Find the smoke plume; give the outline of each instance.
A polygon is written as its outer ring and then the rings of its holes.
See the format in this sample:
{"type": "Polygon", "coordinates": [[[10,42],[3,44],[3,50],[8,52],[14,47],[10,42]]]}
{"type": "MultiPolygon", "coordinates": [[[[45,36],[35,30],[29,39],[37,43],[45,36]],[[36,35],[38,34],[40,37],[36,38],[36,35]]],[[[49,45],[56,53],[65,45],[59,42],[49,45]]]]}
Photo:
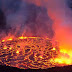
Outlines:
{"type": "Polygon", "coordinates": [[[39,6],[33,3],[30,3],[23,0],[9,0],[7,1],[3,0],[2,3],[3,3],[2,8],[3,12],[4,12],[6,17],[7,27],[8,27],[12,28],[10,30],[10,32],[12,32],[17,35],[21,35],[22,34],[28,36],[43,36],[46,37],[44,36],[51,38],[54,36],[54,32],[52,28],[53,23],[52,19],[48,16],[47,12],[47,8],[43,6],[39,6]]]}

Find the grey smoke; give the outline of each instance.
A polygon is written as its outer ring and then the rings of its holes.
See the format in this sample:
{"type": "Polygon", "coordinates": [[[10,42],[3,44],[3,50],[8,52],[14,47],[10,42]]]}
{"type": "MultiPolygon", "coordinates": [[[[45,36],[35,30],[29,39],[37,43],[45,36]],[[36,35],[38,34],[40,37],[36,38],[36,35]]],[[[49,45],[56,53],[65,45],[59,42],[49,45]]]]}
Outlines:
{"type": "MultiPolygon", "coordinates": [[[[7,28],[10,27],[12,31],[13,30],[14,30],[13,33],[16,32],[16,29],[17,31],[16,35],[17,34],[21,35],[24,31],[24,34],[26,32],[25,36],[26,35],[29,35],[29,33],[32,33],[32,36],[47,36],[51,38],[54,36],[54,32],[52,26],[53,26],[53,22],[51,18],[48,16],[51,16],[47,14],[47,10],[50,10],[50,9],[47,9],[47,8],[47,7],[43,6],[39,7],[31,3],[27,3],[21,0],[0,0],[1,2],[0,1],[1,5],[1,8],[5,14],[6,18],[7,28]],[[17,27],[21,27],[20,28],[18,31],[17,28],[17,27]]],[[[52,10],[55,12],[57,10],[61,11],[60,10],[62,7],[65,7],[61,5],[64,3],[61,1],[58,5],[57,3],[59,0],[58,1],[56,0],[52,3],[54,3],[54,6],[52,10]],[[55,7],[56,5],[56,9],[54,9],[55,7]],[[60,3],[62,2],[62,4],[60,3]],[[58,8],[59,6],[59,9],[58,8]]],[[[51,8],[51,5],[50,5],[52,2],[52,0],[51,1],[50,3],[50,1],[47,3],[48,8],[50,8],[51,8]]],[[[68,11],[67,14],[69,14],[68,11]]],[[[66,2],[64,0],[63,1],[66,2]]],[[[63,14],[62,16],[64,16],[63,14]]]]}
{"type": "MultiPolygon", "coordinates": [[[[25,29],[26,33],[27,34],[24,34],[28,36],[30,32],[32,35],[33,36],[47,36],[51,38],[53,37],[54,33],[53,29],[52,31],[52,26],[53,22],[50,18],[47,13],[47,9],[43,7],[39,7],[33,4],[30,4],[20,0],[3,0],[4,2],[3,1],[4,5],[4,9],[3,10],[6,16],[7,27],[10,26],[12,30],[13,28],[15,30],[17,27],[18,25],[20,28],[17,33],[18,34],[20,35],[21,34],[24,32],[25,29]]],[[[14,30],[13,34],[15,32],[14,30]]]]}

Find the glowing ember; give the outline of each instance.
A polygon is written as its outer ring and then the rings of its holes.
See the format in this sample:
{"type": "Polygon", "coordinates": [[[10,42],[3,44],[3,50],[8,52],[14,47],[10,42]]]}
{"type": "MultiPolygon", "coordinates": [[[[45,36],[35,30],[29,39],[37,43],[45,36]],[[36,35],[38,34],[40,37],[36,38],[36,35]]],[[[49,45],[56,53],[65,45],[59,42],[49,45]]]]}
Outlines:
{"type": "Polygon", "coordinates": [[[13,47],[8,48],[11,50],[12,48],[13,47]]]}
{"type": "Polygon", "coordinates": [[[17,49],[16,53],[19,54],[19,51],[17,49]]]}
{"type": "Polygon", "coordinates": [[[5,40],[2,40],[3,43],[5,40]]]}
{"type": "Polygon", "coordinates": [[[12,40],[12,38],[10,38],[7,40],[12,40]]]}
{"type": "Polygon", "coordinates": [[[14,39],[10,38],[5,41],[2,40],[0,46],[0,61],[1,65],[6,64],[6,65],[16,67],[25,69],[26,68],[36,69],[40,68],[44,69],[47,68],[52,67],[56,64],[52,63],[55,61],[50,60],[56,58],[58,54],[58,47],[57,46],[55,47],[52,46],[51,40],[45,38],[35,37],[22,37],[24,36],[20,37],[14,39]]]}
{"type": "Polygon", "coordinates": [[[7,47],[5,45],[3,49],[7,49],[7,47]]]}
{"type": "Polygon", "coordinates": [[[21,37],[18,38],[20,39],[24,39],[28,37],[25,37],[21,36],[21,37]]]}
{"type": "Polygon", "coordinates": [[[56,48],[54,48],[51,50],[56,50],[56,48]]]}

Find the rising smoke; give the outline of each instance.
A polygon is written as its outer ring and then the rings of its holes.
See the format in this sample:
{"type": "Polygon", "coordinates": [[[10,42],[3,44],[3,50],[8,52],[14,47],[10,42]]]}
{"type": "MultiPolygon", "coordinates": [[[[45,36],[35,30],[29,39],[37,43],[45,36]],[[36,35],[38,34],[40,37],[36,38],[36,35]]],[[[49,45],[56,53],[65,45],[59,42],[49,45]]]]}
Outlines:
{"type": "Polygon", "coordinates": [[[2,5],[3,3],[2,7],[1,7],[6,16],[7,23],[8,27],[10,24],[11,28],[18,30],[17,31],[19,35],[21,33],[22,35],[22,31],[25,35],[29,34],[28,35],[32,34],[30,35],[37,36],[47,36],[54,39],[59,41],[60,43],[61,48],[71,49],[72,47],[71,42],[72,44],[72,38],[71,40],[72,34],[72,10],[71,3],[72,1],[70,0],[2,0],[2,5]],[[17,29],[18,28],[20,29],[17,29]]]}
{"type": "Polygon", "coordinates": [[[45,7],[34,5],[36,4],[26,2],[21,0],[9,0],[7,1],[3,0],[2,3],[4,3],[2,6],[3,9],[2,9],[4,12],[6,16],[7,26],[10,26],[11,28],[11,30],[15,30],[17,31],[12,31],[13,33],[16,32],[16,35],[20,35],[23,34],[27,36],[46,36],[50,38],[52,38],[54,35],[54,31],[52,30],[52,26],[53,22],[50,18],[47,13],[47,9],[45,7]]]}

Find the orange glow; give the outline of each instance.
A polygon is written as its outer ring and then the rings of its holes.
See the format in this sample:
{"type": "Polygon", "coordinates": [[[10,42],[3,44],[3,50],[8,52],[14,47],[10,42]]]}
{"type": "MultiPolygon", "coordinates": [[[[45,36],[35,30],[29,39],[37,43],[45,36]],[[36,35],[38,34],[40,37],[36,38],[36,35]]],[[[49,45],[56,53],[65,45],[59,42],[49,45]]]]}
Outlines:
{"type": "Polygon", "coordinates": [[[8,48],[11,50],[12,48],[13,47],[8,48]]]}
{"type": "Polygon", "coordinates": [[[40,38],[38,37],[27,37],[30,38],[40,38]]]}
{"type": "Polygon", "coordinates": [[[36,55],[35,58],[37,57],[36,55]]]}
{"type": "Polygon", "coordinates": [[[13,39],[11,38],[7,39],[10,41],[13,39]]]}
{"type": "Polygon", "coordinates": [[[7,49],[5,46],[3,49],[7,49]]]}
{"type": "Polygon", "coordinates": [[[7,49],[7,47],[5,45],[3,49],[7,49]]]}
{"type": "Polygon", "coordinates": [[[68,58],[70,59],[63,57],[65,58],[61,57],[63,58],[56,58],[54,61],[59,64],[66,65],[71,65],[72,63],[72,59],[68,58]]]}
{"type": "Polygon", "coordinates": [[[19,51],[17,49],[16,53],[19,54],[19,51]]]}
{"type": "Polygon", "coordinates": [[[56,50],[56,48],[54,48],[51,50],[56,50]]]}
{"type": "Polygon", "coordinates": [[[44,57],[40,56],[38,57],[42,58],[44,57]]]}
{"type": "Polygon", "coordinates": [[[33,38],[41,38],[39,37],[24,37],[22,36],[17,38],[22,39],[33,38]]]}
{"type": "Polygon", "coordinates": [[[72,65],[72,52],[69,50],[67,50],[63,48],[64,49],[60,48],[60,52],[57,58],[54,59],[55,63],[61,64],[62,66],[65,65],[72,65]]]}
{"type": "Polygon", "coordinates": [[[24,39],[23,35],[22,37],[19,37],[19,39],[24,39]]]}
{"type": "Polygon", "coordinates": [[[27,60],[27,56],[26,58],[23,60],[27,60]]]}
{"type": "Polygon", "coordinates": [[[2,40],[2,42],[5,42],[5,40],[2,40]]]}
{"type": "Polygon", "coordinates": [[[24,37],[23,36],[19,37],[19,39],[26,39],[28,37],[24,37]]]}

